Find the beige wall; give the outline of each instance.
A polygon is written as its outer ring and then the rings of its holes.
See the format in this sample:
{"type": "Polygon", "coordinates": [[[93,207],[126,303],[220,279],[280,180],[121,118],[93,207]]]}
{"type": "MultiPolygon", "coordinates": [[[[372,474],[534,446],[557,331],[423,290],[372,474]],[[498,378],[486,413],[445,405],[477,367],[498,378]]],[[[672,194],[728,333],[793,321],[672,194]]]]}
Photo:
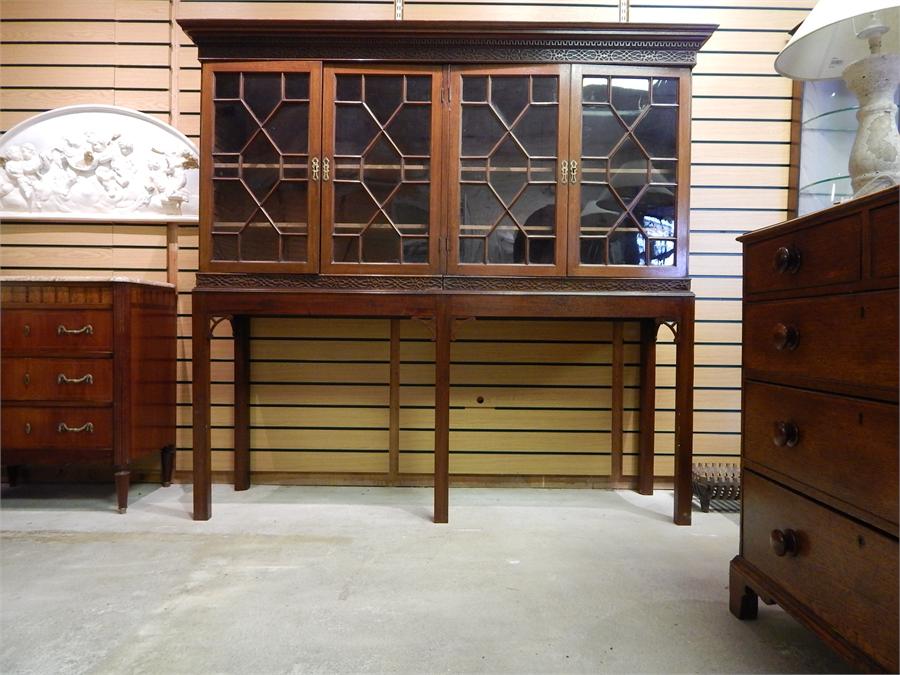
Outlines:
{"type": "MultiPolygon", "coordinates": [[[[729,458],[739,454],[741,257],[736,235],[786,218],[791,83],[775,74],[771,65],[789,30],[804,18],[814,0],[630,0],[630,21],[720,23],[694,70],[690,267],[698,300],[695,448],[697,459],[729,458]]],[[[199,70],[195,48],[172,21],[174,17],[222,17],[393,18],[394,3],[217,2],[213,0],[3,0],[1,125],[4,130],[40,111],[77,103],[110,103],[135,108],[168,121],[196,140],[199,124],[199,70]]],[[[481,322],[464,326],[453,349],[451,472],[526,475],[605,475],[609,474],[612,324],[481,322]]],[[[256,320],[253,327],[253,470],[276,480],[298,479],[296,472],[380,473],[387,470],[389,352],[391,327],[388,321],[256,320]]],[[[59,271],[74,274],[125,272],[156,279],[166,278],[166,226],[6,223],[0,226],[1,274],[59,271]]],[[[430,473],[433,414],[432,346],[422,325],[398,322],[401,350],[401,472],[430,473]]],[[[485,2],[405,3],[406,19],[536,19],[614,21],[619,16],[618,2],[485,2]]],[[[183,227],[178,231],[180,449],[190,449],[190,294],[197,265],[197,228],[183,227]]],[[[230,343],[223,325],[214,344],[213,389],[214,468],[227,471],[231,467],[230,343]]],[[[658,357],[657,475],[672,474],[674,375],[674,346],[663,328],[658,357]]],[[[625,471],[634,473],[638,358],[634,325],[623,329],[626,359],[625,471]]],[[[178,468],[190,468],[190,452],[181,452],[178,468]]]]}

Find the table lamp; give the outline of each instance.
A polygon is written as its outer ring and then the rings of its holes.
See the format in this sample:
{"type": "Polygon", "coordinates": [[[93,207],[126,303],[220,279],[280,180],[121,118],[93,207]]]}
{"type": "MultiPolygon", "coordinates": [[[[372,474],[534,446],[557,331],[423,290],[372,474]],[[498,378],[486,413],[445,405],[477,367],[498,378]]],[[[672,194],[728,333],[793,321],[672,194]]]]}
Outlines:
{"type": "Polygon", "coordinates": [[[900,137],[895,96],[900,79],[900,0],[820,0],[775,60],[776,72],[793,79],[810,80],[842,78],[859,101],[858,129],[849,160],[849,172],[855,197],[900,183],[900,137]]]}

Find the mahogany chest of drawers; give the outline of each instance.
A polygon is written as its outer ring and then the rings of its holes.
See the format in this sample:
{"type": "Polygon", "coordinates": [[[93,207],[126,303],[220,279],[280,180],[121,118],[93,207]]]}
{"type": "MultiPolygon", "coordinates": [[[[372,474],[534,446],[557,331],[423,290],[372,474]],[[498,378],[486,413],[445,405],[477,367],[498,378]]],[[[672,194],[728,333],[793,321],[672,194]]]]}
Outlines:
{"type": "Polygon", "coordinates": [[[43,280],[8,278],[0,286],[0,397],[2,401],[2,428],[0,432],[0,458],[13,485],[21,465],[108,464],[114,471],[119,512],[126,510],[132,461],[151,453],[161,453],[163,485],[170,484],[175,449],[176,379],[176,292],[172,285],[141,283],[125,280],[43,280]]]}
{"type": "Polygon", "coordinates": [[[859,668],[898,672],[898,190],[894,188],[741,237],[744,247],[743,408],[742,433],[743,493],[740,554],[730,563],[730,604],[732,613],[742,619],[756,618],[758,598],[779,604],[859,668]]]}

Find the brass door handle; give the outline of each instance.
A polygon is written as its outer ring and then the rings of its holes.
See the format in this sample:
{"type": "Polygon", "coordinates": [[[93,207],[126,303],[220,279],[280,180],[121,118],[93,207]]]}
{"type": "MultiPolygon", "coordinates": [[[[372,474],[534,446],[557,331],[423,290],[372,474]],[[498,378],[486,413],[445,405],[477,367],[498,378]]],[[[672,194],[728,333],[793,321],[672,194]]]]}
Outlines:
{"type": "Polygon", "coordinates": [[[60,422],[57,428],[59,433],[67,433],[65,432],[78,433],[85,432],[89,433],[93,433],[94,429],[93,423],[87,422],[80,427],[75,427],[77,428],[69,427],[65,422],[60,422]]]}
{"type": "Polygon", "coordinates": [[[320,161],[318,157],[313,157],[311,160],[311,173],[313,181],[319,181],[320,175],[320,161]]]}
{"type": "Polygon", "coordinates": [[[78,329],[68,329],[65,325],[61,324],[57,326],[57,335],[77,335],[82,334],[89,335],[93,335],[94,330],[92,325],[88,324],[78,329]]]}
{"type": "Polygon", "coordinates": [[[568,184],[569,164],[567,160],[563,160],[560,165],[560,184],[568,184]]]}
{"type": "Polygon", "coordinates": [[[60,384],[79,384],[83,383],[88,384],[93,384],[93,376],[89,373],[81,377],[77,378],[69,378],[64,373],[58,374],[57,383],[60,384]]]}
{"type": "Polygon", "coordinates": [[[322,181],[326,182],[330,180],[330,162],[329,158],[325,157],[322,161],[322,181]]]}
{"type": "Polygon", "coordinates": [[[578,162],[575,160],[571,160],[569,163],[570,183],[574,185],[577,181],[578,171],[578,162]]]}

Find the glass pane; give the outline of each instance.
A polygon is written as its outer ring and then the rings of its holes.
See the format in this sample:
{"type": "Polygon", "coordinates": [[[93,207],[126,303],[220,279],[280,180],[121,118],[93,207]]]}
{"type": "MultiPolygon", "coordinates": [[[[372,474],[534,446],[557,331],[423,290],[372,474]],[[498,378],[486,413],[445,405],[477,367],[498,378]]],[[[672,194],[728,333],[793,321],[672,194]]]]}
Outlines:
{"type": "Polygon", "coordinates": [[[282,99],[282,73],[243,73],[244,83],[243,100],[260,121],[264,121],[282,99]]]}
{"type": "Polygon", "coordinates": [[[218,234],[214,233],[212,238],[213,246],[213,252],[212,256],[213,260],[226,261],[234,261],[238,260],[238,247],[239,239],[236,234],[218,234]]]}
{"type": "Polygon", "coordinates": [[[631,126],[640,114],[650,103],[649,80],[642,78],[612,78],[611,101],[612,105],[626,123],[631,126]]]}
{"type": "Polygon", "coordinates": [[[283,179],[307,180],[309,171],[307,163],[308,157],[285,157],[283,160],[283,179]],[[292,164],[298,161],[302,161],[302,164],[292,164]]]}
{"type": "Polygon", "coordinates": [[[401,104],[403,100],[403,78],[399,76],[381,76],[365,75],[365,89],[364,93],[366,104],[382,125],[386,124],[393,114],[401,104]]]}
{"type": "Polygon", "coordinates": [[[308,241],[306,236],[285,236],[282,238],[283,246],[283,260],[293,262],[304,262],[308,261],[308,241]]]}
{"type": "Polygon", "coordinates": [[[512,125],[518,116],[529,103],[529,77],[525,76],[513,77],[507,77],[491,76],[491,101],[494,108],[505,122],[508,127],[512,125]]]}
{"type": "Polygon", "coordinates": [[[382,134],[363,159],[363,178],[366,185],[379,204],[383,204],[401,181],[401,159],[394,148],[382,134]]]}
{"type": "Polygon", "coordinates": [[[459,242],[460,248],[460,263],[473,263],[484,264],[485,245],[484,247],[485,239],[480,238],[460,238],[459,242]]]}
{"type": "Polygon", "coordinates": [[[634,199],[647,183],[648,160],[629,136],[609,160],[610,174],[610,183],[620,197],[627,203],[634,199]]]}
{"type": "Polygon", "coordinates": [[[597,157],[606,157],[626,132],[622,124],[608,106],[592,106],[583,108],[582,133],[582,156],[597,157]]]}
{"type": "Polygon", "coordinates": [[[239,97],[240,93],[240,74],[236,72],[218,72],[214,74],[215,84],[215,89],[214,98],[230,98],[235,99],[239,97]]]}
{"type": "Polygon", "coordinates": [[[406,100],[410,101],[431,102],[431,77],[427,76],[406,76],[406,88],[407,86],[406,100]]]}
{"type": "Polygon", "coordinates": [[[652,103],[657,104],[677,104],[678,82],[676,78],[653,79],[652,92],[652,103]]]}
{"type": "Polygon", "coordinates": [[[542,238],[528,237],[528,262],[531,264],[554,264],[555,238],[542,238]]]}
{"type": "Polygon", "coordinates": [[[532,159],[529,174],[529,181],[533,183],[538,182],[549,182],[556,183],[558,163],[555,159],[551,160],[532,159]]]}
{"type": "Polygon", "coordinates": [[[465,76],[462,78],[463,96],[463,102],[487,102],[487,76],[465,76]]]}
{"type": "Polygon", "coordinates": [[[240,256],[243,261],[278,261],[278,244],[279,238],[278,234],[272,225],[268,223],[250,223],[243,231],[240,236],[240,256]]]}
{"type": "Polygon", "coordinates": [[[651,163],[651,182],[656,183],[677,183],[677,162],[673,160],[672,161],[660,160],[653,160],[651,163]]]}
{"type": "Polygon", "coordinates": [[[377,206],[360,183],[334,183],[334,224],[362,224],[357,228],[353,231],[360,231],[363,226],[371,222],[377,212],[377,206]]]}
{"type": "Polygon", "coordinates": [[[671,240],[651,240],[652,247],[651,252],[651,265],[664,266],[675,264],[675,242],[671,240]]]}
{"type": "Polygon", "coordinates": [[[554,234],[556,221],[556,186],[548,184],[529,185],[513,206],[511,210],[514,218],[528,235],[541,235],[548,236],[554,234]]]}
{"type": "Polygon", "coordinates": [[[431,111],[430,106],[414,105],[416,106],[404,105],[386,128],[386,132],[404,155],[415,155],[426,156],[430,155],[431,127],[431,111]]]}
{"type": "Polygon", "coordinates": [[[250,164],[254,165],[258,164],[279,166],[280,156],[278,152],[264,133],[259,132],[251,141],[242,153],[242,164],[246,165],[250,164]]]}
{"type": "Polygon", "coordinates": [[[520,264],[526,261],[525,251],[526,245],[524,235],[518,228],[514,226],[509,218],[504,218],[500,225],[493,230],[488,238],[488,263],[499,264],[520,264]]]}
{"type": "Polygon", "coordinates": [[[532,102],[548,102],[552,103],[558,101],[558,78],[553,76],[532,76],[532,102]]]}
{"type": "Polygon", "coordinates": [[[309,118],[308,103],[286,103],[281,106],[265,126],[281,152],[287,154],[306,154],[308,150],[308,128],[309,118]]]}
{"type": "Polygon", "coordinates": [[[380,130],[370,114],[360,105],[340,104],[335,107],[335,155],[360,155],[380,130]]]}
{"type": "Polygon", "coordinates": [[[506,132],[504,128],[492,110],[486,106],[464,106],[462,114],[462,126],[461,155],[466,156],[487,156],[506,132]]]}
{"type": "Polygon", "coordinates": [[[252,133],[256,131],[259,127],[241,102],[216,102],[215,107],[214,153],[237,153],[242,149],[249,139],[252,133]]]}
{"type": "Polygon", "coordinates": [[[401,239],[398,233],[388,224],[379,223],[371,225],[362,236],[362,262],[395,263],[400,262],[401,249],[400,245],[401,239]]]}
{"type": "Polygon", "coordinates": [[[609,235],[609,264],[620,265],[645,265],[646,239],[636,228],[625,228],[619,227],[609,235]]]}
{"type": "Polygon", "coordinates": [[[511,204],[515,197],[526,184],[528,160],[519,146],[511,136],[507,136],[501,143],[497,150],[491,157],[491,163],[490,182],[500,197],[507,205],[511,204]]]}
{"type": "Polygon", "coordinates": [[[676,206],[675,189],[669,187],[651,186],[641,197],[637,204],[632,206],[632,213],[647,235],[653,237],[671,237],[675,236],[676,206]]]}
{"type": "Polygon", "coordinates": [[[279,168],[251,168],[245,167],[241,170],[244,182],[254,196],[260,200],[264,199],[279,180],[279,168]]]}
{"type": "Polygon", "coordinates": [[[341,74],[336,76],[336,99],[340,101],[353,101],[357,102],[362,100],[362,75],[345,75],[341,74]]]}
{"type": "Polygon", "coordinates": [[[403,234],[427,234],[429,219],[429,184],[402,184],[385,208],[388,216],[403,234]]]}
{"type": "Polygon", "coordinates": [[[355,236],[349,237],[343,237],[335,236],[333,239],[333,262],[359,262],[359,237],[355,236]]]}
{"type": "Polygon", "coordinates": [[[487,181],[487,161],[479,159],[463,159],[461,162],[461,181],[487,181]]]}
{"type": "Polygon", "coordinates": [[[677,108],[667,107],[651,107],[650,111],[638,124],[635,133],[636,137],[644,147],[651,157],[659,157],[674,158],[676,154],[677,122],[677,108]]]}
{"type": "Polygon", "coordinates": [[[607,176],[608,160],[599,159],[587,159],[582,161],[580,169],[581,173],[581,183],[600,182],[607,182],[607,176]]]}
{"type": "Polygon", "coordinates": [[[333,167],[334,177],[334,181],[344,181],[348,180],[361,181],[360,167],[362,162],[359,159],[349,158],[336,159],[333,167]]]}
{"type": "Polygon", "coordinates": [[[309,73],[284,73],[285,83],[285,98],[292,99],[309,100],[309,73]]]}
{"type": "Polygon", "coordinates": [[[582,238],[580,244],[580,259],[581,263],[591,265],[606,264],[606,238],[582,238]]]}
{"type": "Polygon", "coordinates": [[[599,185],[581,184],[581,199],[582,209],[580,221],[581,234],[593,235],[605,234],[620,218],[624,210],[606,185],[599,185]]]}
{"type": "Polygon", "coordinates": [[[430,160],[418,157],[404,162],[403,173],[403,177],[405,181],[430,181],[430,160]]]}
{"type": "Polygon", "coordinates": [[[514,134],[530,156],[556,157],[558,136],[557,131],[558,110],[556,106],[530,106],[514,130],[514,134]]]}
{"type": "Polygon", "coordinates": [[[492,225],[498,220],[504,211],[502,206],[492,192],[487,186],[479,184],[467,184],[461,186],[460,218],[463,225],[487,224],[492,225]]]}
{"type": "Polygon", "coordinates": [[[270,197],[266,200],[263,206],[270,218],[279,226],[295,225],[307,222],[308,196],[306,182],[281,182],[270,197]]]}
{"type": "Polygon", "coordinates": [[[403,263],[427,263],[428,259],[428,238],[413,238],[405,237],[402,242],[403,254],[403,263]]]}
{"type": "Polygon", "coordinates": [[[607,103],[609,100],[608,85],[608,78],[602,77],[584,77],[582,81],[582,101],[585,103],[607,103]]]}
{"type": "Polygon", "coordinates": [[[225,229],[230,226],[243,226],[248,220],[257,207],[255,203],[241,182],[233,180],[213,180],[213,230],[225,229]]]}

